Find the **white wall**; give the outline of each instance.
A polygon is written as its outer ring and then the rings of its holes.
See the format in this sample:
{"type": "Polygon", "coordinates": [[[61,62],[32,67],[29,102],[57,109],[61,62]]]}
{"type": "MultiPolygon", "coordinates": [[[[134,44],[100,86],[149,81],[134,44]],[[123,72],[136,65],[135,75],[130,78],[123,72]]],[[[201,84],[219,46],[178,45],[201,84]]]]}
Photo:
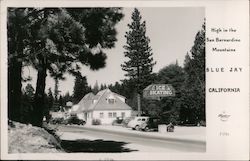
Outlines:
{"type": "Polygon", "coordinates": [[[54,118],[63,118],[64,116],[64,112],[58,111],[60,112],[54,112],[50,111],[50,113],[53,119],[54,118]]]}
{"type": "Polygon", "coordinates": [[[112,123],[116,118],[117,117],[122,117],[122,112],[126,113],[125,114],[125,117],[131,117],[131,110],[115,110],[111,111],[94,111],[93,114],[93,119],[99,119],[101,120],[101,124],[112,124],[112,123]],[[100,113],[103,113],[103,118],[100,118],[100,113]],[[109,113],[112,113],[112,117],[109,117],[109,113]],[[116,113],[116,117],[113,116],[113,113],[116,113]]]}

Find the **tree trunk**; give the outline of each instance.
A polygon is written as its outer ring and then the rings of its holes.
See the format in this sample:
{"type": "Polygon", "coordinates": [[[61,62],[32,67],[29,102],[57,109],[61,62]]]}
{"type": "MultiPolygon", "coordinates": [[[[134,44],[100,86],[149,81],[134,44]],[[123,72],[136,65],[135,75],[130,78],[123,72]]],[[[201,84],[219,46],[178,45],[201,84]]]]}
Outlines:
{"type": "Polygon", "coordinates": [[[137,93],[137,102],[138,112],[138,116],[141,116],[141,100],[140,95],[141,94],[137,93]]]}
{"type": "Polygon", "coordinates": [[[141,67],[137,66],[137,104],[138,112],[138,116],[141,116],[141,104],[140,91],[139,93],[140,89],[140,68],[141,67]]]}
{"type": "Polygon", "coordinates": [[[23,40],[23,36],[22,34],[17,32],[14,39],[10,42],[12,43],[8,43],[8,93],[8,119],[20,122],[22,122],[21,118],[22,112],[21,114],[22,102],[22,89],[21,91],[22,85],[22,62],[21,58],[23,54],[23,47],[24,49],[23,40]]]}
{"type": "Polygon", "coordinates": [[[46,68],[46,64],[44,60],[40,60],[41,64],[40,62],[41,67],[38,71],[37,76],[36,90],[34,100],[33,108],[32,123],[33,125],[41,127],[42,125],[43,118],[44,114],[44,108],[45,104],[44,103],[45,95],[44,91],[45,93],[46,78],[47,74],[46,73],[47,69],[46,68]]]}
{"type": "Polygon", "coordinates": [[[21,87],[22,87],[21,81],[22,77],[21,78],[22,67],[22,63],[17,61],[16,57],[15,59],[14,57],[9,64],[8,71],[8,119],[20,122],[21,121],[20,118],[21,99],[22,95],[21,87]]]}

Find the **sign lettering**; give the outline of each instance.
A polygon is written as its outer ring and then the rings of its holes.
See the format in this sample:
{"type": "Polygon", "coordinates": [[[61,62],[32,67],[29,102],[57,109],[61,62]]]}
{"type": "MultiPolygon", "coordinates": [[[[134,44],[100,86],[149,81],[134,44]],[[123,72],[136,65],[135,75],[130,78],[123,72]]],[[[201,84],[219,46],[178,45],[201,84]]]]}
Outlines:
{"type": "Polygon", "coordinates": [[[166,97],[173,96],[175,95],[175,91],[173,87],[171,86],[173,85],[167,84],[154,84],[150,85],[143,90],[143,95],[145,98],[154,99],[159,99],[161,97],[166,97]]]}

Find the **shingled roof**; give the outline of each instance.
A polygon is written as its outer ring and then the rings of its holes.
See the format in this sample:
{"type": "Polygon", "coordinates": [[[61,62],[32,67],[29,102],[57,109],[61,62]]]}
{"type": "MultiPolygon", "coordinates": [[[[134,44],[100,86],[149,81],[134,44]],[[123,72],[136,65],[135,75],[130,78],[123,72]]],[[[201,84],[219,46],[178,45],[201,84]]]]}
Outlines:
{"type": "Polygon", "coordinates": [[[77,111],[78,112],[87,111],[88,109],[92,104],[94,99],[95,99],[95,96],[92,92],[87,94],[80,100],[79,104],[78,102],[79,107],[77,111]]]}
{"type": "Polygon", "coordinates": [[[133,109],[129,106],[118,97],[126,98],[107,89],[100,91],[95,95],[92,93],[90,93],[84,96],[82,100],[78,103],[79,105],[80,106],[78,111],[81,112],[85,111],[85,112],[89,111],[100,110],[131,110],[133,109]],[[113,98],[115,99],[114,103],[110,103],[108,102],[108,98],[113,98]]]}

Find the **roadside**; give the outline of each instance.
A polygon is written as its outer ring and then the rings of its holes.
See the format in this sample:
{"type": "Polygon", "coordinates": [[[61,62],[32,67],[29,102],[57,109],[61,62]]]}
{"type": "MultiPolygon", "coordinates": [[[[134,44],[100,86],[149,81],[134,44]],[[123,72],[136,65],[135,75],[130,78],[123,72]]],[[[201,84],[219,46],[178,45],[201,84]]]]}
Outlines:
{"type": "MultiPolygon", "coordinates": [[[[71,126],[59,125],[57,133],[62,141],[62,147],[64,147],[67,152],[131,152],[205,152],[206,146],[205,142],[200,140],[194,139],[180,138],[183,131],[187,131],[187,129],[180,127],[177,131],[178,137],[174,136],[174,132],[166,136],[167,133],[149,132],[135,131],[127,128],[121,127],[104,125],[92,126],[79,126],[75,125],[71,126]],[[172,134],[172,138],[168,137],[172,134]]],[[[201,129],[189,127],[187,132],[195,131],[200,133],[204,132],[204,128],[199,128],[201,129]]],[[[186,136],[190,135],[186,133],[186,136]]]]}
{"type": "MultiPolygon", "coordinates": [[[[65,151],[70,153],[73,152],[80,152],[101,153],[118,153],[139,152],[180,152],[180,150],[176,150],[174,147],[166,148],[165,148],[161,146],[157,146],[141,144],[136,142],[129,142],[122,138],[117,138],[112,135],[109,137],[103,134],[98,136],[92,134],[88,134],[84,132],[58,132],[62,141],[61,143],[65,150],[65,151]]],[[[137,138],[138,141],[141,138],[137,138]]],[[[145,139],[144,142],[148,142],[145,139]]]]}
{"type": "Polygon", "coordinates": [[[103,131],[112,132],[132,134],[137,136],[139,137],[141,136],[148,137],[146,136],[151,137],[165,139],[171,139],[177,141],[177,140],[182,141],[190,141],[194,142],[203,143],[205,144],[206,136],[206,127],[193,127],[175,126],[174,132],[166,132],[162,133],[158,132],[149,132],[137,131],[133,130],[130,128],[126,128],[121,126],[103,125],[86,125],[82,126],[74,125],[70,125],[72,126],[82,128],[90,129],[99,131],[103,131]]]}

